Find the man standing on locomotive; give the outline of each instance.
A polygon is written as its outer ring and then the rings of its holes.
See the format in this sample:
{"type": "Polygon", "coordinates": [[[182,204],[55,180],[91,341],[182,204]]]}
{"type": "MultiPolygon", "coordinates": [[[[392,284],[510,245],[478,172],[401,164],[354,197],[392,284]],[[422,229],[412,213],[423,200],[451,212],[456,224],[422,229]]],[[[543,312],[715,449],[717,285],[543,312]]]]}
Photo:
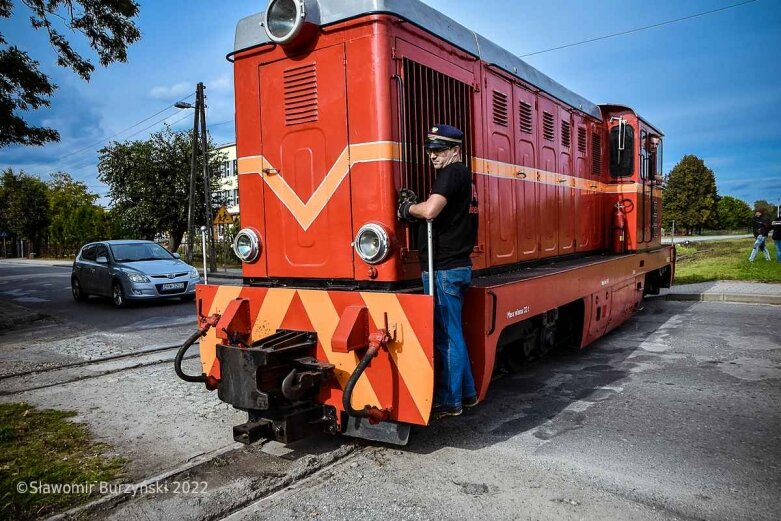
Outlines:
{"type": "Polygon", "coordinates": [[[439,372],[432,415],[435,419],[460,415],[463,407],[477,406],[478,399],[464,337],[461,318],[464,297],[471,280],[471,253],[476,242],[477,226],[477,214],[470,211],[472,204],[472,174],[462,160],[463,131],[448,125],[436,125],[429,131],[425,146],[435,170],[435,178],[430,196],[425,201],[418,203],[417,196],[409,189],[402,189],[399,195],[398,217],[413,222],[419,219],[424,220],[418,227],[423,285],[426,292],[429,286],[427,235],[426,220],[433,220],[435,300],[435,328],[434,341],[439,364],[439,372]]]}

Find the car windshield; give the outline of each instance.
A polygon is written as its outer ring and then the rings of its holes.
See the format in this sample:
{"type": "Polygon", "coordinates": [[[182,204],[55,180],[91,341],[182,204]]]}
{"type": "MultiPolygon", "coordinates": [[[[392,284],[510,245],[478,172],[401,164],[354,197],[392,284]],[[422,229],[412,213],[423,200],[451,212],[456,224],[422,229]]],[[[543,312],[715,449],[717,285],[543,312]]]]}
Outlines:
{"type": "Polygon", "coordinates": [[[112,244],[110,247],[114,257],[117,262],[130,262],[160,260],[171,260],[173,257],[166,249],[155,243],[131,243],[129,244],[112,244]]]}

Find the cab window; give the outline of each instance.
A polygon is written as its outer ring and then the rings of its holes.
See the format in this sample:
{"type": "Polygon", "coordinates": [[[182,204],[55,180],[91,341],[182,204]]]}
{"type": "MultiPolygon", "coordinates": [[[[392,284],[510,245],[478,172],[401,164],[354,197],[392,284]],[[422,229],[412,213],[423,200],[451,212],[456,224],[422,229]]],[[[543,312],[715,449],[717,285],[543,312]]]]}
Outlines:
{"type": "Polygon", "coordinates": [[[610,132],[610,175],[615,178],[632,176],[634,167],[634,130],[629,124],[623,125],[613,126],[610,132]]]}

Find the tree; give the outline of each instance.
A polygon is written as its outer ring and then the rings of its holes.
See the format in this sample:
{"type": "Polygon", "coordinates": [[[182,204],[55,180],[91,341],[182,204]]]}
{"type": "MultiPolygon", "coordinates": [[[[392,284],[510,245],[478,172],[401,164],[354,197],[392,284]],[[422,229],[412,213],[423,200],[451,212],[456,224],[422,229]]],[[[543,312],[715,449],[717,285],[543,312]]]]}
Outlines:
{"type": "Polygon", "coordinates": [[[29,239],[33,244],[33,250],[39,251],[41,239],[46,236],[46,230],[50,222],[50,216],[47,185],[39,179],[24,173],[14,174],[13,169],[6,169],[0,179],[0,227],[11,233],[15,239],[29,239]]]}
{"type": "MultiPolygon", "coordinates": [[[[192,137],[191,133],[183,131],[176,132],[167,127],[164,131],[153,133],[147,141],[113,142],[99,151],[98,178],[109,186],[109,196],[112,200],[114,214],[118,216],[120,229],[134,237],[152,240],[160,233],[170,233],[171,241],[169,246],[172,251],[178,249],[187,226],[187,216],[192,137]]],[[[194,211],[195,222],[205,223],[203,183],[200,179],[203,157],[202,153],[198,158],[199,180],[196,184],[194,211]]],[[[208,153],[209,171],[216,172],[224,158],[222,154],[208,153]]],[[[214,208],[221,202],[213,196],[217,180],[212,175],[211,203],[214,208]]],[[[208,149],[212,151],[212,143],[207,143],[208,149]]]]}
{"type": "Polygon", "coordinates": [[[754,210],[762,210],[765,218],[770,219],[774,218],[778,215],[777,212],[777,206],[765,200],[757,200],[754,204],[754,210]]]}
{"type": "MultiPolygon", "coordinates": [[[[44,29],[48,34],[50,44],[56,52],[58,65],[72,70],[88,82],[95,66],[75,50],[55,26],[53,20],[62,22],[67,30],[81,33],[88,41],[89,45],[97,54],[101,65],[107,66],[116,61],[125,62],[127,58],[127,47],[140,39],[140,32],[131,19],[139,13],[139,5],[134,0],[22,0],[32,12],[30,23],[35,30],[44,29]]],[[[0,33],[0,148],[15,143],[26,145],[42,145],[47,142],[59,141],[59,133],[51,128],[31,126],[17,113],[49,106],[51,97],[57,87],[38,69],[39,63],[15,45],[9,45],[0,33]]],[[[0,18],[11,18],[14,14],[13,0],[0,0],[0,18]]]]}
{"type": "Polygon", "coordinates": [[[684,228],[690,231],[694,229],[713,228],[717,226],[717,203],[718,195],[713,171],[706,167],[703,160],[694,155],[686,155],[681,160],[671,171],[668,177],[666,187],[663,193],[662,204],[665,225],[669,227],[671,222],[675,219],[677,228],[684,228]]]}
{"type": "Polygon", "coordinates": [[[49,202],[51,217],[51,223],[49,227],[49,246],[57,249],[60,255],[69,252],[73,253],[82,245],[88,242],[110,238],[110,228],[106,211],[99,206],[95,204],[99,196],[89,192],[88,187],[82,182],[73,180],[69,174],[60,172],[52,175],[48,184],[49,190],[49,202]]]}
{"type": "Polygon", "coordinates": [[[719,199],[717,206],[718,220],[721,228],[731,230],[745,228],[749,225],[753,214],[751,207],[746,203],[740,199],[730,196],[724,196],[719,199]]]}

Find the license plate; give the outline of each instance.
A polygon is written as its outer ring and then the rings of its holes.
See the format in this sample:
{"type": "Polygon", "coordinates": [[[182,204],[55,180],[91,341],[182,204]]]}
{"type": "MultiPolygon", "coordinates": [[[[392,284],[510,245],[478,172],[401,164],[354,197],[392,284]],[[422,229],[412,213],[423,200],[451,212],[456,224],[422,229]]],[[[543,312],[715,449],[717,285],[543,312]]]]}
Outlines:
{"type": "Polygon", "coordinates": [[[183,282],[181,283],[169,283],[163,284],[161,289],[165,291],[166,290],[173,290],[182,289],[184,288],[184,284],[183,282]]]}

